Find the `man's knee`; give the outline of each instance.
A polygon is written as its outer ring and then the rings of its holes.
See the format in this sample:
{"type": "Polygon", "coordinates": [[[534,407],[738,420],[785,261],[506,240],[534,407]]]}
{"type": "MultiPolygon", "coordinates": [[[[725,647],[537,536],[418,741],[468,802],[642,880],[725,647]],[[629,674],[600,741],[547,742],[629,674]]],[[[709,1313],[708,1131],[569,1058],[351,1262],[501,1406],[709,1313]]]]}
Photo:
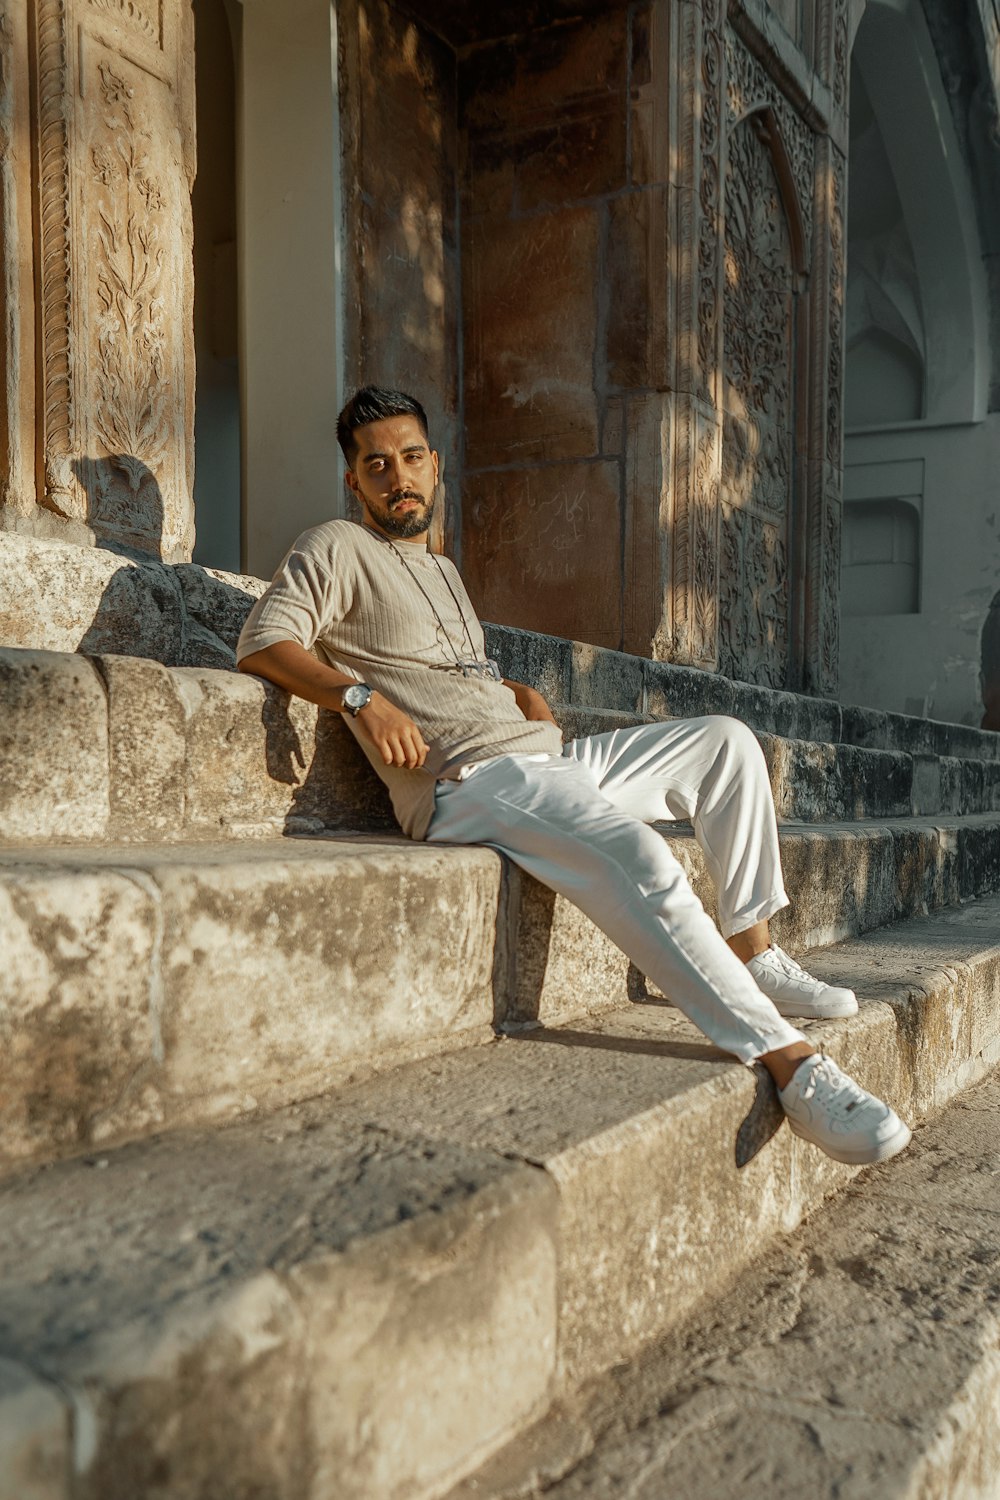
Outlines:
{"type": "Polygon", "coordinates": [[[742,721],[727,715],[715,715],[704,718],[707,736],[717,752],[748,766],[758,767],[764,764],[763,750],[754,732],[742,721]]]}

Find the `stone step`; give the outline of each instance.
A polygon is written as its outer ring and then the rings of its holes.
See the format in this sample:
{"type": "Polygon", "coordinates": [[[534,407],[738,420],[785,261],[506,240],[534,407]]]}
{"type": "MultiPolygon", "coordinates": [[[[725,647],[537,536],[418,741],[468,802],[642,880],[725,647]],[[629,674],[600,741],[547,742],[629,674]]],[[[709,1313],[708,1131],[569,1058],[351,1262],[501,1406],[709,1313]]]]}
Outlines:
{"type": "Polygon", "coordinates": [[[732,1287],[631,1363],[586,1384],[449,1494],[448,1500],[575,1500],[581,1496],[637,1500],[725,1500],[765,1494],[776,1500],[835,1495],[847,1499],[995,1496],[1000,1465],[1000,1319],[997,1278],[1000,1255],[1000,1075],[995,1071],[917,1132],[905,1156],[868,1171],[792,1236],[781,1237],[732,1287]]]}
{"type": "MultiPolygon", "coordinates": [[[[810,822],[949,814],[974,814],[1000,810],[1000,762],[931,755],[914,755],[901,751],[787,738],[756,729],[769,769],[778,820],[810,822]]],[[[598,734],[647,722],[636,715],[575,705],[556,705],[554,710],[566,739],[598,734]]]]}
{"type": "MultiPolygon", "coordinates": [[[[670,1006],[637,1003],[575,1028],[545,1028],[400,1068],[383,1078],[224,1129],[183,1131],[13,1176],[0,1187],[0,1497],[11,1500],[132,1500],[139,1494],[266,1494],[274,1500],[372,1500],[439,1495],[569,1392],[678,1324],[857,1172],[837,1165],[784,1128],[770,1081],[711,1049],[670,1006]]],[[[1000,1056],[1000,901],[994,898],[850,941],[819,961],[868,997],[857,1018],[809,1027],[815,1041],[915,1121],[982,1077],[1000,1056]]]]}
{"type": "MultiPolygon", "coordinates": [[[[105,654],[194,668],[234,666],[238,636],[250,609],[266,588],[266,581],[189,564],[173,565],[129,559],[99,547],[87,548],[6,532],[0,535],[0,569],[6,585],[0,600],[0,641],[6,647],[44,652],[105,654]]],[[[499,661],[505,675],[537,686],[551,702],[571,702],[652,717],[676,717],[729,712],[763,732],[794,739],[855,744],[875,749],[986,760],[1000,760],[1000,736],[974,727],[885,712],[726,679],[713,672],[645,659],[571,640],[486,623],[487,651],[499,661]]]]}
{"type": "MultiPolygon", "coordinates": [[[[140,658],[3,650],[0,659],[0,842],[91,842],[243,837],[334,828],[387,829],[395,827],[386,794],[340,718],[234,672],[198,667],[174,668],[140,658]]],[[[769,733],[758,727],[770,768],[779,817],[812,822],[886,816],[972,814],[1000,810],[1000,761],[912,753],[769,733]]],[[[639,715],[572,703],[556,709],[568,736],[639,722],[639,715]]],[[[816,722],[817,733],[836,727],[816,722]]]]}
{"type": "MultiPolygon", "coordinates": [[[[45,1158],[189,1122],[225,1118],[309,1096],[401,1061],[490,1038],[494,1029],[576,1019],[647,993],[644,979],[586,917],[487,849],[426,846],[388,835],[363,839],[281,839],[237,844],[0,849],[0,925],[5,942],[0,984],[0,1162],[45,1158]]],[[[796,905],[774,919],[776,939],[797,953],[1000,888],[1000,816],[978,818],[819,825],[782,830],[784,873],[796,905]]],[[[673,827],[668,840],[710,912],[714,893],[694,838],[673,827]]]]}
{"type": "Polygon", "coordinates": [[[551,702],[564,702],[652,718],[694,717],[706,714],[732,714],[756,730],[785,738],[826,743],[840,743],[910,754],[919,758],[940,756],[987,761],[1000,760],[1000,735],[976,727],[882,711],[735,681],[713,672],[638,657],[586,644],[490,624],[485,626],[487,649],[498,660],[505,675],[538,687],[551,702]]]}

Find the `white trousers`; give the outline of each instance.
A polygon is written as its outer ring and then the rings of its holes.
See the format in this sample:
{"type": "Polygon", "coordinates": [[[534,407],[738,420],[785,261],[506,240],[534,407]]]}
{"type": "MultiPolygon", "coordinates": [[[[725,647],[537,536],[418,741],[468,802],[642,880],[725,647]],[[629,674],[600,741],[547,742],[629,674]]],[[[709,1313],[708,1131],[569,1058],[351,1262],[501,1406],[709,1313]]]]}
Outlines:
{"type": "Polygon", "coordinates": [[[466,767],[458,780],[439,782],[428,841],[489,845],[508,855],[518,865],[580,907],[717,1046],[746,1062],[803,1038],[763,995],[710,920],[661,834],[648,826],[651,821],[690,819],[717,888],[721,928],[726,937],[752,926],[789,903],[782,882],[775,815],[765,761],[753,733],[738,720],[714,716],[619,730],[570,742],[561,755],[507,755],[466,767]]]}

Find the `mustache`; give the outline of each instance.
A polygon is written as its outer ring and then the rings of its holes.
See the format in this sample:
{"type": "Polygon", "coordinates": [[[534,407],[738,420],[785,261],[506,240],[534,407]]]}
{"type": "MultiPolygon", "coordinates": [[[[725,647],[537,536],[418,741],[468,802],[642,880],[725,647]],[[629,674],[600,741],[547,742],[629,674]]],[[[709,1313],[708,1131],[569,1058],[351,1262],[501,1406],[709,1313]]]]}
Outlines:
{"type": "Polygon", "coordinates": [[[426,503],[426,499],[421,493],[411,490],[405,490],[396,492],[392,495],[389,502],[390,506],[395,505],[405,500],[411,500],[421,503],[426,503]]]}

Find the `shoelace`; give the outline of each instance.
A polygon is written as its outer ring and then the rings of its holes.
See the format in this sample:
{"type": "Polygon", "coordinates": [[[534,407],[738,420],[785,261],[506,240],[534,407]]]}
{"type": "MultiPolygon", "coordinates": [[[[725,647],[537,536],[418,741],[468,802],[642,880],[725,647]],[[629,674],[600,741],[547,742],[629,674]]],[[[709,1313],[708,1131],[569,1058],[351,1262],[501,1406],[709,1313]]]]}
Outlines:
{"type": "Polygon", "coordinates": [[[829,1091],[832,1096],[826,1103],[831,1112],[843,1118],[847,1116],[860,1105],[866,1102],[867,1096],[855,1081],[843,1073],[825,1053],[819,1053],[819,1059],[811,1070],[807,1081],[800,1092],[803,1100],[810,1100],[823,1091],[829,1091]]]}
{"type": "Polygon", "coordinates": [[[816,983],[815,979],[806,971],[789,955],[777,945],[772,945],[771,951],[774,955],[779,967],[791,977],[803,979],[811,983],[816,983]]]}

